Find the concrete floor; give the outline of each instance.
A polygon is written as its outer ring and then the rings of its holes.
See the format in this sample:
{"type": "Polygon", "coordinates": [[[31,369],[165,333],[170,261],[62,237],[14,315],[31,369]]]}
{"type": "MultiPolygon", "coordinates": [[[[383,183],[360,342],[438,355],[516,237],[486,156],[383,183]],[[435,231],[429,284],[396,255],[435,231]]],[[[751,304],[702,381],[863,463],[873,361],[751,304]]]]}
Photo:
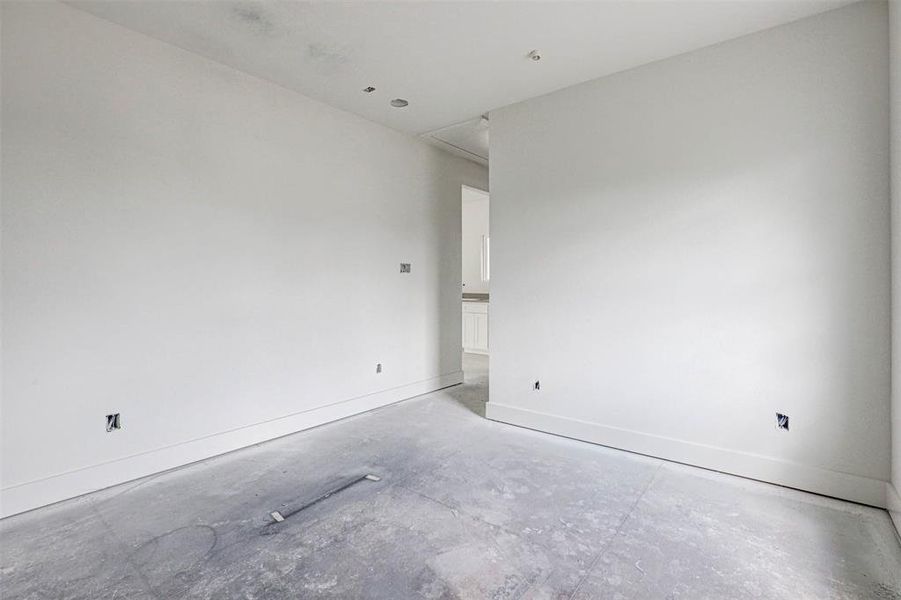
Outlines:
{"type": "Polygon", "coordinates": [[[3,599],[50,598],[466,598],[811,598],[901,599],[901,549],[885,512],[860,506],[486,421],[480,416],[487,393],[487,358],[466,356],[466,384],[161,475],[154,476],[0,522],[0,588],[3,599]],[[362,480],[274,524],[268,514],[275,509],[287,514],[368,472],[381,476],[381,481],[362,480]]]}

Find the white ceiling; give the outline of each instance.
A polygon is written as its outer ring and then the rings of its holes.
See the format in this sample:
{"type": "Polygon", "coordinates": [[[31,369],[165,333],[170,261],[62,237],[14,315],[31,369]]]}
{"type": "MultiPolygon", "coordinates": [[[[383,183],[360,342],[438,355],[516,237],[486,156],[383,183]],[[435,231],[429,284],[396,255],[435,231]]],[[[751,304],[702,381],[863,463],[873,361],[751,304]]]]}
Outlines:
{"type": "MultiPolygon", "coordinates": [[[[591,2],[349,2],[145,0],[123,1],[72,0],[70,4],[114,22],[197,53],[401,131],[421,135],[471,120],[463,134],[480,145],[480,115],[494,109],[585,81],[849,4],[850,0],[615,0],[591,2]],[[403,96],[411,104],[402,110],[389,106],[390,99],[403,96]],[[526,56],[533,48],[541,51],[542,59],[536,63],[526,56]],[[369,84],[377,88],[371,95],[361,92],[369,84]]],[[[452,129],[437,136],[455,136],[452,129]]]]}

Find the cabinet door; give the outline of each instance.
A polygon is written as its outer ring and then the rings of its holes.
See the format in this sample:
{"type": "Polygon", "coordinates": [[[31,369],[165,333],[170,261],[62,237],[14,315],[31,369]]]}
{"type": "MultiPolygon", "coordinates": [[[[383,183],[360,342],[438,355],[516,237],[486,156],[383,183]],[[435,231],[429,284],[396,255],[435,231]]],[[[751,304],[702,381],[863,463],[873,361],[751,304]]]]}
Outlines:
{"type": "Polygon", "coordinates": [[[468,351],[474,348],[476,343],[477,330],[476,323],[475,314],[463,310],[463,348],[468,351]]]}
{"type": "Polygon", "coordinates": [[[482,354],[488,354],[488,303],[470,302],[464,303],[462,324],[463,330],[463,348],[465,352],[470,352],[482,354]]]}
{"type": "Polygon", "coordinates": [[[483,314],[475,314],[475,348],[484,352],[488,352],[489,348],[488,331],[488,313],[483,314]]]}

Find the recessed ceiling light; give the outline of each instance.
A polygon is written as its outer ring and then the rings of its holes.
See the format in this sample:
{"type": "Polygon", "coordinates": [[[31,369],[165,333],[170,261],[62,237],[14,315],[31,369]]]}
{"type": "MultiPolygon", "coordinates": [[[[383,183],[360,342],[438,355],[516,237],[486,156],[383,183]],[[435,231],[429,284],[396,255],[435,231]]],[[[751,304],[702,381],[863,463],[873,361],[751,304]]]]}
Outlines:
{"type": "Polygon", "coordinates": [[[376,88],[372,86],[365,87],[362,91],[366,93],[370,93],[374,92],[376,88]]]}
{"type": "Polygon", "coordinates": [[[402,98],[396,98],[390,101],[390,106],[397,108],[402,108],[408,106],[409,102],[402,98]]]}

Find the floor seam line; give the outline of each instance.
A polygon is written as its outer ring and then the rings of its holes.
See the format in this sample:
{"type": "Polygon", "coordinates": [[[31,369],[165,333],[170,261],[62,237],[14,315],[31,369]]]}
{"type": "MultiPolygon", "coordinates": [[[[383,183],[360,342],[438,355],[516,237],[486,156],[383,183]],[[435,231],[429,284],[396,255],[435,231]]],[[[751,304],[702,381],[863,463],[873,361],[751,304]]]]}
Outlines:
{"type": "Polygon", "coordinates": [[[162,598],[152,585],[146,575],[132,559],[125,544],[118,536],[111,526],[107,521],[93,501],[90,504],[91,508],[100,520],[109,533],[111,537],[122,550],[124,560],[135,572],[142,583],[146,588],[148,593],[154,598],[158,600],[162,600],[162,598]]]}
{"type": "Polygon", "coordinates": [[[626,514],[620,522],[615,531],[608,541],[603,546],[597,555],[592,561],[586,571],[585,575],[580,579],[569,598],[569,600],[573,600],[600,561],[610,548],[623,529],[625,525],[632,516],[641,500],[647,493],[663,466],[663,460],[658,465],[653,474],[626,514]]]}
{"type": "Polygon", "coordinates": [[[422,498],[438,504],[455,513],[461,514],[480,523],[499,530],[516,537],[520,537],[520,535],[502,526],[489,522],[478,516],[472,514],[460,508],[455,507],[412,488],[406,486],[399,482],[393,484],[421,497],[422,498]]]}
{"type": "MultiPolygon", "coordinates": [[[[404,488],[417,493],[419,493],[411,488],[406,487],[404,483],[416,476],[418,473],[414,472],[408,474],[399,480],[390,484],[393,485],[397,485],[404,488]]],[[[455,457],[463,452],[463,449],[458,449],[447,455],[441,458],[441,463],[446,463],[450,459],[455,457]]],[[[435,499],[429,498],[431,500],[435,499]]]]}

